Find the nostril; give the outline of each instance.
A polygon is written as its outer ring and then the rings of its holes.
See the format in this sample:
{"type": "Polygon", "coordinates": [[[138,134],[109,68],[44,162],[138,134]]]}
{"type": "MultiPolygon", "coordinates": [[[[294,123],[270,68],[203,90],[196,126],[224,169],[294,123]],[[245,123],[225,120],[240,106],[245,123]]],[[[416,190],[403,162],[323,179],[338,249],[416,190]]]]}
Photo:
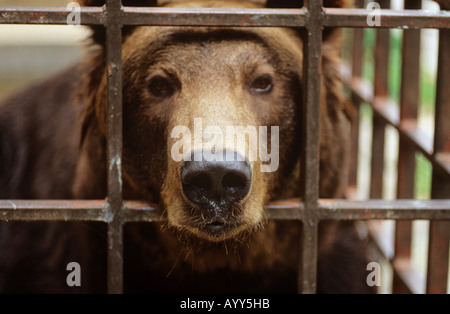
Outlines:
{"type": "Polygon", "coordinates": [[[225,188],[245,188],[249,180],[242,175],[237,173],[230,172],[226,174],[225,174],[223,178],[222,179],[222,186],[225,188]]]}
{"type": "Polygon", "coordinates": [[[184,184],[193,186],[201,190],[208,191],[211,187],[212,183],[210,178],[208,174],[203,173],[197,174],[199,175],[185,177],[183,181],[184,184]]]}

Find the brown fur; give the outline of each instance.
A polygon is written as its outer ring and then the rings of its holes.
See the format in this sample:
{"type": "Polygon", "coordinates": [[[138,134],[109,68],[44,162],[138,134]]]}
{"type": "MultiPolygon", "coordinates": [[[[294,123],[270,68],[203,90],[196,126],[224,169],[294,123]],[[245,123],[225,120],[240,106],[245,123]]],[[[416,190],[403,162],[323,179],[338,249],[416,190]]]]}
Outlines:
{"type": "MultiPolygon", "coordinates": [[[[302,42],[296,30],[276,28],[225,28],[132,27],[125,30],[123,47],[124,135],[122,163],[125,199],[143,199],[159,203],[168,219],[168,224],[130,224],[125,227],[125,290],[129,292],[157,292],[170,291],[193,292],[295,292],[301,228],[296,222],[267,222],[263,205],[277,197],[298,197],[301,119],[302,42]],[[280,168],[272,174],[258,171],[261,161],[252,162],[252,183],[250,193],[234,207],[236,214],[228,218],[238,227],[216,239],[200,231],[205,219],[185,197],[181,188],[180,163],[170,159],[170,148],[175,140],[170,137],[170,131],[176,125],[185,125],[191,128],[195,117],[203,117],[203,126],[251,125],[280,126],[280,168]],[[157,74],[170,77],[177,90],[173,97],[160,99],[149,93],[148,82],[157,74]],[[270,94],[250,95],[244,87],[264,72],[272,75],[274,88],[270,94]]],[[[106,129],[106,84],[104,51],[100,46],[86,63],[8,101],[0,107],[1,172],[0,198],[104,198],[106,193],[105,139],[106,129]],[[80,106],[73,106],[73,99],[81,99],[80,106]],[[72,76],[83,78],[74,82],[72,76]]],[[[29,229],[18,224],[1,224],[0,249],[9,253],[0,255],[0,289],[11,291],[40,289],[44,291],[100,291],[104,290],[105,258],[104,226],[89,226],[86,230],[79,224],[41,224],[35,226],[36,233],[47,238],[38,250],[27,251],[36,240],[29,229]],[[83,280],[84,285],[78,290],[65,286],[64,266],[71,261],[79,261],[90,273],[83,280]],[[68,240],[73,245],[57,247],[55,253],[30,265],[30,257],[43,256],[54,250],[53,243],[68,240]],[[34,279],[24,283],[23,269],[34,279]],[[46,278],[46,285],[35,284],[42,277],[46,278]],[[14,233],[20,245],[9,240],[14,233]],[[62,232],[67,235],[64,239],[58,236],[62,232]]],[[[338,60],[334,38],[327,37],[322,58],[322,85],[320,133],[320,197],[343,197],[346,185],[348,133],[345,101],[342,97],[336,67],[338,60]]],[[[352,223],[323,222],[320,227],[318,292],[367,292],[364,247],[352,223]]],[[[191,1],[170,6],[259,7],[255,3],[227,1],[191,1]]],[[[101,32],[96,31],[93,39],[102,44],[101,32]]],[[[86,1],[92,5],[100,5],[100,1],[86,1]]],[[[238,147],[244,155],[247,147],[238,147]]]]}

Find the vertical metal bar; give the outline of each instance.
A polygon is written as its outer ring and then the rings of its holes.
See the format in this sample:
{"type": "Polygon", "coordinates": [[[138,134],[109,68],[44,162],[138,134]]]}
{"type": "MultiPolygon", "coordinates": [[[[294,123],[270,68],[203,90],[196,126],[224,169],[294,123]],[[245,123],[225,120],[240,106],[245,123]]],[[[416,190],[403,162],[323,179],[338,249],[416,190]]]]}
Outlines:
{"type": "MultiPolygon", "coordinates": [[[[382,198],[383,179],[384,159],[384,150],[385,126],[383,122],[374,115],[373,121],[371,173],[370,192],[370,198],[375,199],[382,198]]],[[[384,98],[388,96],[388,69],[390,45],[390,33],[389,29],[377,29],[376,34],[375,59],[375,66],[374,89],[375,103],[377,98],[384,98]]],[[[390,0],[383,0],[379,1],[381,8],[390,8],[390,0]]]]}
{"type": "Polygon", "coordinates": [[[384,161],[384,148],[385,130],[385,126],[381,120],[374,116],[373,120],[372,133],[372,145],[371,168],[370,193],[370,199],[378,199],[382,198],[383,179],[384,161]]]}
{"type": "MultiPolygon", "coordinates": [[[[438,67],[436,97],[435,122],[434,154],[450,154],[450,75],[449,71],[450,67],[450,30],[441,28],[439,38],[439,46],[438,67]]],[[[439,293],[443,294],[447,292],[447,285],[449,257],[450,221],[431,221],[430,226],[428,265],[427,293],[439,293]]],[[[432,179],[432,198],[441,199],[450,198],[450,182],[435,170],[433,170],[432,179]]]]}
{"type": "Polygon", "coordinates": [[[121,0],[106,0],[106,51],[107,81],[108,85],[107,90],[107,98],[108,102],[107,115],[108,130],[107,139],[108,188],[109,221],[107,234],[108,246],[108,293],[123,293],[123,241],[121,212],[123,200],[122,195],[122,171],[121,167],[122,153],[122,42],[121,25],[117,23],[117,17],[121,9],[121,0]]]}
{"type": "Polygon", "coordinates": [[[318,207],[319,163],[319,136],[320,94],[321,80],[320,71],[322,36],[323,12],[323,1],[314,1],[310,0],[305,2],[305,6],[309,11],[309,22],[306,30],[304,33],[304,51],[303,88],[305,96],[303,106],[302,140],[301,191],[305,205],[305,209],[302,232],[301,270],[299,276],[299,287],[302,287],[302,293],[316,293],[317,265],[318,227],[318,220],[315,214],[318,207]]]}
{"type": "MultiPolygon", "coordinates": [[[[390,29],[377,29],[376,32],[375,60],[375,68],[374,89],[374,93],[375,97],[387,97],[389,93],[388,92],[388,70],[389,64],[390,42],[390,29]]],[[[382,9],[390,9],[390,0],[380,0],[379,3],[382,9]]],[[[381,26],[383,22],[383,18],[381,18],[381,26]]]]}
{"type": "MultiPolygon", "coordinates": [[[[403,30],[402,58],[402,69],[400,99],[400,124],[417,124],[417,113],[419,94],[419,73],[420,51],[420,30],[403,30]]],[[[400,137],[399,144],[397,194],[397,199],[410,199],[414,198],[415,167],[415,149],[405,141],[403,137],[400,137]]],[[[412,221],[408,220],[396,220],[394,247],[395,245],[395,259],[405,262],[409,262],[411,255],[411,243],[412,221]]],[[[410,291],[401,281],[398,276],[394,276],[393,285],[393,293],[409,293],[410,291]]],[[[421,9],[421,0],[412,0],[405,2],[405,9],[421,9]]]]}
{"type": "MultiPolygon", "coordinates": [[[[360,28],[353,28],[353,34],[352,67],[352,73],[353,77],[362,77],[362,66],[363,54],[364,50],[363,47],[364,33],[364,29],[360,28]]],[[[360,0],[356,0],[355,4],[357,8],[362,8],[364,1],[360,0]]]]}
{"type": "MultiPolygon", "coordinates": [[[[357,184],[359,148],[359,131],[360,109],[360,100],[356,95],[352,94],[352,103],[355,105],[357,113],[352,122],[351,141],[350,164],[355,166],[350,167],[349,178],[348,196],[353,199],[357,191],[357,184]]],[[[364,33],[364,29],[360,28],[353,28],[352,60],[352,78],[361,78],[362,74],[363,47],[364,33]]],[[[362,8],[364,4],[364,0],[357,0],[355,3],[355,7],[362,8]]]]}

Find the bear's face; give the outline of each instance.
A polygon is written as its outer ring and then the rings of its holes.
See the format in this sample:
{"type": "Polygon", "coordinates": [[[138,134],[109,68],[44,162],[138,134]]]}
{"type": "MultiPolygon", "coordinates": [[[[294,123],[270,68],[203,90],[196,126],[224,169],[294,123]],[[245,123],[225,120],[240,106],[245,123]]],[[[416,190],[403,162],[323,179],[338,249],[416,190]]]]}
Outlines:
{"type": "MultiPolygon", "coordinates": [[[[303,46],[297,30],[285,28],[144,27],[127,28],[122,50],[123,66],[123,156],[124,197],[128,199],[143,198],[160,203],[168,219],[169,226],[207,240],[217,242],[258,229],[264,220],[264,205],[273,198],[298,196],[297,192],[301,143],[302,80],[303,46]]],[[[322,69],[320,140],[321,172],[320,197],[341,197],[345,184],[345,154],[347,143],[341,124],[344,109],[335,68],[336,59],[333,48],[323,46],[322,69]]],[[[92,71],[88,111],[96,115],[100,133],[106,133],[106,78],[104,70],[104,55],[98,55],[93,62],[98,67],[92,71]]],[[[184,1],[169,5],[175,7],[258,7],[254,3],[227,1],[184,1]]]]}
{"type": "Polygon", "coordinates": [[[302,52],[301,42],[292,30],[284,29],[229,29],[140,27],[125,41],[123,52],[124,83],[124,172],[126,180],[143,193],[154,191],[160,192],[160,200],[171,225],[212,241],[222,240],[259,226],[263,219],[264,204],[280,183],[287,171],[292,170],[300,147],[298,140],[300,87],[302,52]]]}

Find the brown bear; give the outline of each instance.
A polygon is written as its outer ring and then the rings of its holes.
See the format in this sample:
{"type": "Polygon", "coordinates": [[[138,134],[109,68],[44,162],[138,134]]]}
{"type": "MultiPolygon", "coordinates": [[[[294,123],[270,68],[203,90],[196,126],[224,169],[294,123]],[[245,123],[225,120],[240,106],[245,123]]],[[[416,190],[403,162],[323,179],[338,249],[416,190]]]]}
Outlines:
{"type": "MultiPolygon", "coordinates": [[[[141,199],[159,203],[167,220],[165,224],[139,223],[125,225],[124,235],[124,292],[296,292],[301,226],[293,221],[267,221],[264,206],[273,199],[298,197],[300,152],[302,91],[302,42],[299,30],[281,28],[157,27],[142,26],[123,28],[123,187],[125,199],[141,199]],[[224,139],[231,126],[246,132],[234,146],[224,139]],[[269,160],[260,154],[262,149],[274,153],[269,160]]],[[[93,48],[84,62],[7,100],[0,107],[0,199],[100,199],[106,196],[106,76],[104,30],[95,28],[93,48]]],[[[36,223],[2,222],[0,226],[0,290],[6,292],[106,292],[106,227],[100,223],[36,223]],[[66,265],[71,262],[80,263],[82,274],[80,287],[68,287],[66,265]]],[[[335,34],[327,31],[324,36],[320,133],[320,198],[342,198],[346,187],[349,120],[337,73],[339,43],[335,34]]],[[[351,222],[323,222],[320,226],[318,278],[318,293],[368,293],[365,247],[351,222]]],[[[263,4],[250,1],[177,1],[163,5],[173,7],[260,8],[263,4]]],[[[129,1],[122,2],[130,6],[156,5],[153,1],[129,1]]],[[[101,6],[104,0],[85,0],[82,4],[101,6]]],[[[328,6],[343,6],[345,1],[324,1],[328,6]]],[[[266,6],[275,7],[277,2],[270,0],[266,6]]]]}

